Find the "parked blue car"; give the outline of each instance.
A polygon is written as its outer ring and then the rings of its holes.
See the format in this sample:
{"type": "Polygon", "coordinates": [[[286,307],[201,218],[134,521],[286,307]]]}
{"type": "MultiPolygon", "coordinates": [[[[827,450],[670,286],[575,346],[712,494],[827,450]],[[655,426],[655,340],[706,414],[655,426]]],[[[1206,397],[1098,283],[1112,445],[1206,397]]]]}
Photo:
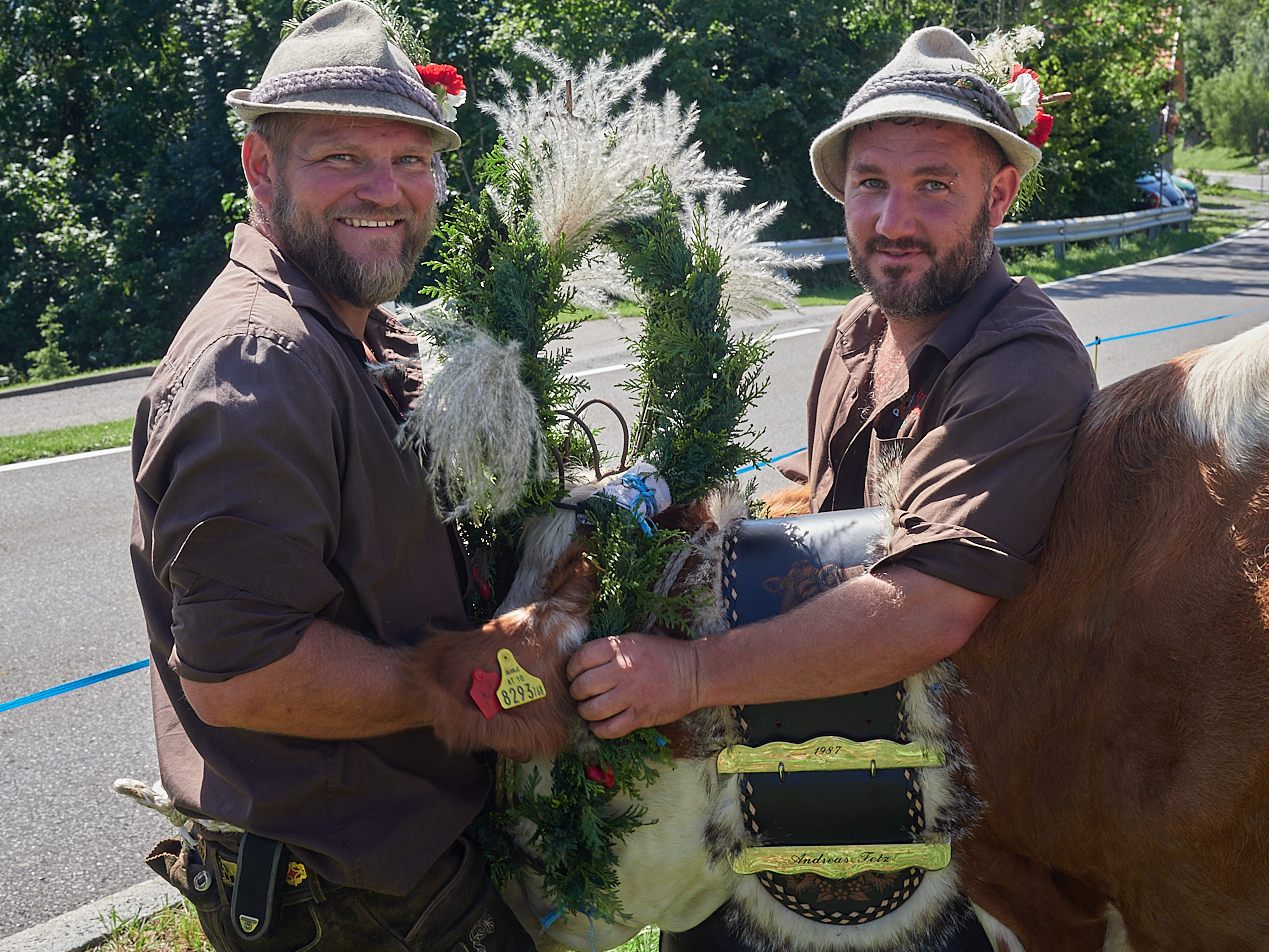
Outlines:
{"type": "Polygon", "coordinates": [[[1151,208],[1178,206],[1189,204],[1183,191],[1175,184],[1172,176],[1165,170],[1157,167],[1154,171],[1141,173],[1135,181],[1139,193],[1138,198],[1142,207],[1151,208]]]}

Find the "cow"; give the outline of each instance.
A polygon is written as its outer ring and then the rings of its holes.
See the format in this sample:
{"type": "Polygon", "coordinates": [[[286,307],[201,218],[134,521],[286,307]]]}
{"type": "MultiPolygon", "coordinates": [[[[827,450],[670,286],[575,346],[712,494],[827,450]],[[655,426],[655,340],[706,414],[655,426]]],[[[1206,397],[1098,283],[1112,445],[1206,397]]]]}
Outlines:
{"type": "MultiPolygon", "coordinates": [[[[997,604],[968,643],[937,671],[949,746],[960,753],[948,770],[960,798],[954,831],[955,886],[968,895],[999,952],[1096,952],[1105,949],[1246,951],[1269,948],[1269,328],[1267,324],[1129,377],[1097,394],[1078,430],[1067,477],[1034,578],[1018,597],[997,604]]],[[[732,872],[716,839],[731,782],[715,773],[712,757],[725,742],[727,712],[705,711],[676,733],[676,763],[644,795],[655,824],[634,832],[619,860],[626,921],[615,925],[566,917],[541,938],[542,948],[606,948],[624,941],[648,923],[685,929],[742,892],[753,878],[732,872]]],[[[520,597],[538,599],[467,634],[437,640],[437,687],[454,693],[454,724],[437,727],[455,746],[482,747],[493,722],[480,723],[455,684],[496,645],[510,645],[527,667],[545,668],[559,703],[507,712],[525,720],[525,749],[549,755],[582,730],[566,699],[563,663],[585,636],[585,606],[595,578],[573,540],[565,513],[534,534],[551,540],[526,561],[530,581],[519,581],[520,597]]],[[[842,929],[768,940],[774,948],[884,948],[875,929],[861,941],[842,929]]],[[[507,891],[513,905],[534,928],[546,911],[532,879],[507,891]]],[[[698,507],[686,518],[722,526],[744,514],[698,507]]],[[[781,499],[781,511],[796,511],[806,494],[781,499]]]]}

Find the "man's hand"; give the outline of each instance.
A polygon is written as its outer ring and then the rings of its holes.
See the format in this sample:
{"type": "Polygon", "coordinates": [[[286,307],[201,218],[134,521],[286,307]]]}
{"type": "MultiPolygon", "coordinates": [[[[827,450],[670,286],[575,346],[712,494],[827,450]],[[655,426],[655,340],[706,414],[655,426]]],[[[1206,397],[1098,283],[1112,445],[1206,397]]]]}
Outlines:
{"type": "Polygon", "coordinates": [[[589,642],[577,650],[569,661],[566,671],[579,715],[589,722],[595,736],[607,739],[621,737],[638,728],[664,725],[676,721],[699,707],[699,658],[693,643],[652,635],[633,633],[589,642]]]}

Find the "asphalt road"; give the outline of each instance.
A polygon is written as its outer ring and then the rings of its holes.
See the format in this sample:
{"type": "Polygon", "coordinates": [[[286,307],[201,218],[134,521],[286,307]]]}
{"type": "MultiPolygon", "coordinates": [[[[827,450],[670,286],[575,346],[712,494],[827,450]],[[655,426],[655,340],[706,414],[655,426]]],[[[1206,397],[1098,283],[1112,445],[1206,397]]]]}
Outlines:
{"type": "MultiPolygon", "coordinates": [[[[157,778],[149,715],[148,676],[135,672],[0,714],[0,938],[146,879],[142,856],[169,829],[164,821],[114,795],[108,787],[116,777],[157,778]]],[[[126,451],[34,466],[0,468],[0,703],[145,657],[145,636],[127,559],[132,492],[126,451]]],[[[1048,288],[1085,341],[1105,340],[1095,351],[1103,385],[1201,344],[1225,339],[1269,319],[1269,226],[1196,253],[1069,281],[1048,288]]],[[[753,420],[767,431],[765,442],[776,455],[804,445],[804,388],[833,310],[816,308],[803,315],[781,314],[775,323],[741,329],[774,333],[770,390],[753,420]]],[[[53,419],[77,422],[131,416],[143,379],[0,400],[0,434],[20,418],[28,430],[46,428],[53,419]]],[[[637,334],[637,326],[599,322],[582,328],[574,341],[574,370],[591,381],[593,394],[627,402],[615,386],[626,374],[615,366],[628,359],[620,338],[637,334]]],[[[779,479],[768,471],[761,481],[770,486],[779,479]]]]}

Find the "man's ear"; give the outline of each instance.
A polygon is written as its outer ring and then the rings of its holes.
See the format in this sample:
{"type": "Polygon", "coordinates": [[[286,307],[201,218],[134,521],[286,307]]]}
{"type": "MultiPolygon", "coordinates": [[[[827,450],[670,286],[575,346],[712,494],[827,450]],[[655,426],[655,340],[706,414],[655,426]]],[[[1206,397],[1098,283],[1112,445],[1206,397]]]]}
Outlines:
{"type": "Polygon", "coordinates": [[[997,171],[988,186],[990,226],[994,228],[1001,224],[1020,187],[1021,177],[1018,169],[1010,164],[1006,164],[997,171]]]}
{"type": "Polygon", "coordinates": [[[242,146],[242,163],[250,194],[266,211],[271,207],[277,180],[278,169],[275,157],[267,142],[258,133],[248,132],[242,146]]]}

